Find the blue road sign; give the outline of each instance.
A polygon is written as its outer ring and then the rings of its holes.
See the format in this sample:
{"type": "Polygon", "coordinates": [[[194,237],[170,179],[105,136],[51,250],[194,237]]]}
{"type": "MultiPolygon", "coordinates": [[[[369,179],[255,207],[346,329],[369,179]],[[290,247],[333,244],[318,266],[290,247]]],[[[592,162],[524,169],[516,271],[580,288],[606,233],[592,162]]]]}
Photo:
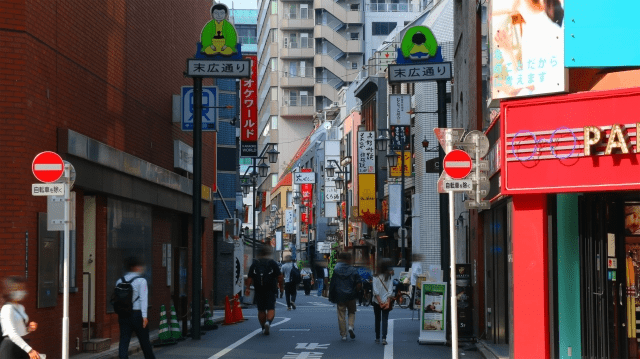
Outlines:
{"type": "MultiPolygon", "coordinates": [[[[202,103],[202,131],[217,131],[217,108],[207,108],[207,106],[218,106],[217,95],[217,88],[214,86],[203,86],[202,103]]],[[[194,121],[193,116],[194,112],[193,107],[193,103],[194,95],[193,86],[183,86],[181,89],[181,129],[184,131],[193,131],[194,121]]]]}

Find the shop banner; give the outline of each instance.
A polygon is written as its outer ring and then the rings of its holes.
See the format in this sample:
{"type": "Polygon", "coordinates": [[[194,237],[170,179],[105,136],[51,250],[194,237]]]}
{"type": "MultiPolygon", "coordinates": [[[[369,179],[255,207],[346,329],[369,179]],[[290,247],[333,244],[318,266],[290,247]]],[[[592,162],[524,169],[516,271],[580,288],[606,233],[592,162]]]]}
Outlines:
{"type": "Polygon", "coordinates": [[[293,234],[294,232],[294,225],[295,221],[294,212],[292,209],[286,209],[285,212],[285,233],[288,234],[293,234]]]}
{"type": "Polygon", "coordinates": [[[442,343],[446,343],[447,339],[446,320],[446,316],[447,284],[443,282],[423,282],[421,292],[421,300],[420,335],[418,340],[420,344],[437,342],[442,343]]]}
{"type": "MultiPolygon", "coordinates": [[[[312,224],[312,221],[310,213],[312,213],[313,207],[313,184],[300,184],[301,192],[302,197],[301,202],[306,208],[302,213],[302,217],[301,221],[304,223],[312,224]]],[[[302,169],[301,172],[312,172],[312,169],[308,168],[306,169],[302,169]]]]}
{"type": "Polygon", "coordinates": [[[375,174],[358,174],[359,188],[359,216],[362,216],[364,212],[375,213],[376,209],[375,179],[375,174]]]}
{"type": "Polygon", "coordinates": [[[240,95],[243,106],[240,106],[241,130],[241,156],[254,157],[258,155],[258,121],[257,117],[258,113],[257,106],[257,75],[258,71],[257,64],[257,56],[246,56],[251,62],[251,78],[241,80],[240,95]]]}
{"type": "Polygon", "coordinates": [[[620,190],[640,190],[640,156],[638,152],[638,137],[640,126],[640,119],[637,113],[637,107],[640,102],[640,88],[578,93],[568,95],[502,102],[501,107],[501,139],[502,195],[533,193],[593,192],[620,190]]]}
{"type": "Polygon", "coordinates": [[[473,289],[471,283],[471,264],[456,264],[456,288],[457,306],[458,328],[459,337],[473,337],[473,312],[472,314],[473,303],[472,299],[473,289]]]}
{"type": "Polygon", "coordinates": [[[375,174],[375,131],[364,131],[362,132],[358,132],[358,174],[375,174]]]}
{"type": "MultiPolygon", "coordinates": [[[[411,164],[412,156],[411,152],[405,151],[404,154],[404,176],[409,178],[412,174],[412,166],[411,164]]],[[[389,177],[402,177],[402,171],[401,169],[402,165],[402,156],[398,154],[397,162],[397,166],[391,167],[389,173],[389,177]]]]}
{"type": "MultiPolygon", "coordinates": [[[[402,184],[388,184],[389,200],[389,204],[387,207],[389,210],[388,214],[389,216],[389,227],[400,227],[402,224],[401,198],[402,194],[402,184]]],[[[383,209],[384,207],[384,203],[387,201],[383,201],[383,209]]]]}

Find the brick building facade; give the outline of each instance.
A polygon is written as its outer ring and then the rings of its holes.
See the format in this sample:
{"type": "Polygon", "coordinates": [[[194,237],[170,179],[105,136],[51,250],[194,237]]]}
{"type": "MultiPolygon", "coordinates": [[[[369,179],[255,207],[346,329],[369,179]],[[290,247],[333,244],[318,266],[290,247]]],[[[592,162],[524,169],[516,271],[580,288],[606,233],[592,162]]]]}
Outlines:
{"type": "MultiPolygon", "coordinates": [[[[46,198],[30,196],[30,184],[37,182],[30,170],[33,157],[41,151],[56,151],[75,166],[76,219],[75,244],[72,248],[72,291],[70,295],[70,355],[76,354],[76,338],[83,340],[83,322],[90,321],[94,331],[93,337],[118,339],[117,316],[111,312],[108,303],[114,280],[122,274],[121,259],[134,253],[145,260],[151,288],[149,318],[151,330],[158,327],[160,306],[175,303],[180,315],[191,300],[191,182],[189,173],[174,169],[174,139],[192,145],[192,133],[180,131],[180,123],[172,122],[172,95],[193,82],[183,76],[186,59],[193,56],[202,27],[210,18],[210,1],[134,0],[110,2],[80,2],[72,0],[7,0],[0,3],[0,176],[0,277],[28,274],[28,296],[24,304],[31,319],[40,323],[40,330],[30,335],[32,347],[55,358],[61,347],[62,311],[62,292],[45,295],[45,261],[48,255],[57,268],[61,268],[58,252],[49,252],[41,245],[47,235],[55,237],[62,249],[62,234],[39,229],[39,214],[47,212],[46,198]],[[163,251],[171,244],[171,261],[163,266],[163,251]],[[92,296],[88,295],[88,276],[93,280],[92,296]],[[88,307],[93,313],[88,321],[88,307]]],[[[203,202],[203,298],[213,299],[214,207],[210,191],[204,191],[208,197],[203,202]]],[[[203,185],[212,188],[215,174],[216,133],[204,132],[203,137],[203,185]]],[[[213,85],[212,80],[206,78],[203,85],[213,85]]]]}

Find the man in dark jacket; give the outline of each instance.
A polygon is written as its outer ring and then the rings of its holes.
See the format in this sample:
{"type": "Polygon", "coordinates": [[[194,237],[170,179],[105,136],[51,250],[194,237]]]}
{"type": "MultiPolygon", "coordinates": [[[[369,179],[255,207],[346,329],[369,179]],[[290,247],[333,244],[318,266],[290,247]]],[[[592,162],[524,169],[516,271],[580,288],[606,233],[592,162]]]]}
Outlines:
{"type": "Polygon", "coordinates": [[[338,262],[334,268],[330,283],[329,298],[330,301],[337,304],[338,319],[340,334],[343,340],[347,340],[347,331],[345,319],[345,313],[348,309],[348,320],[349,324],[348,329],[350,337],[355,340],[354,326],[355,318],[357,293],[360,289],[361,284],[361,280],[357,270],[351,264],[351,254],[347,252],[341,252],[338,257],[338,262]]]}

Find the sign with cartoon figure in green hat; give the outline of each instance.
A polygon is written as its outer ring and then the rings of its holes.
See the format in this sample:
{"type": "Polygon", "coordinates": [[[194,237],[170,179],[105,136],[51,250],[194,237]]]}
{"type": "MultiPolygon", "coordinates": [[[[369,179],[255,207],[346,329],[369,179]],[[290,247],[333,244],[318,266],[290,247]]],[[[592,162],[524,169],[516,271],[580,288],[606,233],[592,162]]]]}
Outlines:
{"type": "Polygon", "coordinates": [[[402,39],[400,47],[397,50],[396,64],[389,65],[389,73],[388,78],[390,83],[431,81],[448,80],[452,78],[452,69],[451,62],[444,62],[440,47],[432,31],[427,26],[415,26],[408,28],[402,39]]]}
{"type": "Polygon", "coordinates": [[[205,25],[201,33],[201,48],[200,52],[207,55],[219,55],[230,56],[237,52],[236,46],[237,44],[237,33],[233,24],[228,21],[229,15],[229,10],[227,6],[221,3],[216,3],[211,8],[212,20],[205,25]]]}

